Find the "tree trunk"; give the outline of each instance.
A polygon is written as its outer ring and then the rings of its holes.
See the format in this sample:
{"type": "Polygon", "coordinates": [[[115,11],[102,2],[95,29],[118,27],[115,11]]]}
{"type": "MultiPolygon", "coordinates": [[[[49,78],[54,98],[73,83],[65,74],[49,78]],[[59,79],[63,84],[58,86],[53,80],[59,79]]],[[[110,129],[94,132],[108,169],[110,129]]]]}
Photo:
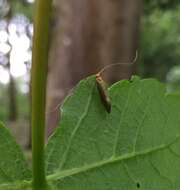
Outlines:
{"type": "MultiPolygon", "coordinates": [[[[102,44],[102,48],[103,56],[102,54],[103,61],[101,61],[107,65],[111,63],[130,62],[134,59],[138,45],[139,30],[142,5],[142,0],[113,0],[109,1],[106,1],[106,6],[105,4],[102,13],[101,30],[104,35],[104,43],[102,44]]],[[[128,63],[127,66],[121,65],[123,66],[117,66],[109,69],[108,76],[108,81],[114,82],[121,79],[128,78],[134,73],[136,72],[136,64],[130,67],[128,63]]],[[[105,1],[101,0],[101,6],[102,8],[105,1]]]]}
{"type": "MultiPolygon", "coordinates": [[[[9,82],[8,91],[9,95],[8,93],[9,99],[9,121],[14,122],[17,120],[18,116],[17,106],[16,95],[17,91],[16,90],[16,84],[15,80],[10,71],[11,66],[10,61],[10,53],[9,51],[7,56],[9,61],[8,62],[6,66],[8,70],[9,76],[9,82]]],[[[10,7],[6,16],[5,16],[7,23],[7,27],[8,27],[10,19],[12,18],[12,8],[10,5],[10,7]]],[[[8,28],[6,29],[7,31],[8,33],[8,28]]],[[[9,46],[12,46],[9,44],[8,42],[9,46]]]]}
{"type": "Polygon", "coordinates": [[[10,77],[8,89],[9,101],[9,121],[14,122],[16,121],[18,116],[17,111],[16,93],[16,86],[15,81],[11,73],[10,72],[10,64],[8,68],[9,74],[9,79],[10,77]]]}
{"type": "MultiPolygon", "coordinates": [[[[91,74],[97,73],[100,69],[106,65],[118,62],[128,62],[133,60],[138,44],[138,37],[141,9],[141,0],[111,0],[107,1],[101,0],[75,0],[63,1],[55,0],[54,9],[54,18],[52,24],[52,34],[51,32],[52,39],[50,53],[50,61],[48,82],[47,117],[48,135],[52,132],[59,119],[59,113],[57,105],[62,101],[64,97],[75,84],[81,79],[91,74]]],[[[113,82],[123,78],[129,78],[136,69],[135,65],[132,67],[126,66],[122,66],[114,68],[110,68],[107,72],[107,81],[113,82]]]]}

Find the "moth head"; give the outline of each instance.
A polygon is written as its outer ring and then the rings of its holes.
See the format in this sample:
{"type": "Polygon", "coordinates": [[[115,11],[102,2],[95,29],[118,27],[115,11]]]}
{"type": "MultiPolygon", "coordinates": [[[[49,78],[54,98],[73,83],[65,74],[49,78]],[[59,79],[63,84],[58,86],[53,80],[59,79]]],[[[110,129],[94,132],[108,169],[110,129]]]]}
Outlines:
{"type": "Polygon", "coordinates": [[[97,75],[96,73],[96,81],[98,82],[102,82],[103,80],[99,72],[97,75]]]}

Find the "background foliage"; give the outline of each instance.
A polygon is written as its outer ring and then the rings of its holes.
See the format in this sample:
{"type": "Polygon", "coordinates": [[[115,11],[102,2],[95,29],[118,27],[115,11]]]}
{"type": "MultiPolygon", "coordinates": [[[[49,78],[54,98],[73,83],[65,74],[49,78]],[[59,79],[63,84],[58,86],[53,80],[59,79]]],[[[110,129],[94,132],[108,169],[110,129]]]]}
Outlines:
{"type": "Polygon", "coordinates": [[[166,81],[166,76],[170,69],[175,65],[179,65],[180,55],[179,47],[180,43],[180,39],[179,34],[180,30],[177,23],[178,23],[180,19],[179,15],[180,9],[180,2],[175,0],[171,1],[167,0],[150,1],[146,0],[144,2],[144,15],[142,18],[142,24],[140,40],[141,57],[140,72],[144,77],[155,77],[163,81],[166,81]]]}

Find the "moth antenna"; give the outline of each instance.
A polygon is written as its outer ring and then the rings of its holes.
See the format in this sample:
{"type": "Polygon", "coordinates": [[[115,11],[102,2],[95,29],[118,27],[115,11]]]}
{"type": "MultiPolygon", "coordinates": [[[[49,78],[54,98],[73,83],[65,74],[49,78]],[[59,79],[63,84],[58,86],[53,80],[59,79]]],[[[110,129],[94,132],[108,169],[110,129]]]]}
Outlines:
{"type": "Polygon", "coordinates": [[[118,65],[132,65],[137,61],[138,57],[138,52],[137,50],[134,58],[132,62],[124,62],[114,63],[106,66],[97,73],[97,75],[101,75],[104,71],[111,67],[118,65]]]}

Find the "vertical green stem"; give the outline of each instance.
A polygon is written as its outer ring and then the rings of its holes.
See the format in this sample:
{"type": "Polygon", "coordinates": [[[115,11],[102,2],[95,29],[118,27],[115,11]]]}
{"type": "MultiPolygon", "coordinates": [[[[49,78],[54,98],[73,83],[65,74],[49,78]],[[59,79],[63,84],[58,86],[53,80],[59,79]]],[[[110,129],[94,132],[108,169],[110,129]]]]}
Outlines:
{"type": "Polygon", "coordinates": [[[36,0],[35,5],[34,31],[33,46],[32,70],[32,140],[33,174],[33,190],[46,190],[46,182],[44,164],[44,155],[45,123],[45,114],[46,92],[46,83],[47,77],[48,59],[49,25],[52,0],[36,0]]]}

